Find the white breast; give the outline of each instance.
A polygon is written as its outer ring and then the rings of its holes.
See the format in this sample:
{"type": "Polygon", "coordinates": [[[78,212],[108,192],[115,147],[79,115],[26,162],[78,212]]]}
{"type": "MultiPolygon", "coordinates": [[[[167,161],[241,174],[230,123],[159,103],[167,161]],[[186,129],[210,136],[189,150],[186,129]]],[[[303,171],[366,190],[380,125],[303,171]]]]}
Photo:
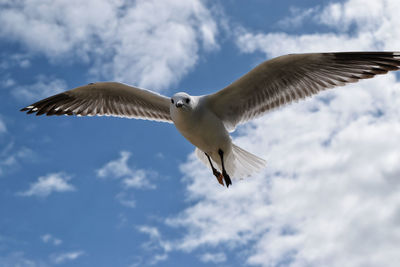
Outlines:
{"type": "Polygon", "coordinates": [[[180,133],[194,145],[204,152],[210,155],[217,153],[218,149],[222,149],[225,153],[229,153],[231,149],[231,139],[221,120],[217,117],[213,113],[202,106],[198,105],[193,109],[177,108],[171,105],[170,111],[173,122],[180,133]]]}

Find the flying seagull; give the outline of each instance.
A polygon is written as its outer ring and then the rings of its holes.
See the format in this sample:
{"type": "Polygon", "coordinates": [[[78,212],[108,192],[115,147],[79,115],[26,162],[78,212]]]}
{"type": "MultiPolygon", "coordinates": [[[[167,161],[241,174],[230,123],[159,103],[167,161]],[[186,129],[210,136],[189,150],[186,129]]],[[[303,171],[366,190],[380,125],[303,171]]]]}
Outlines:
{"type": "Polygon", "coordinates": [[[262,159],[233,144],[229,132],[233,132],[237,125],[248,121],[281,106],[307,97],[329,88],[355,82],[399,69],[400,65],[400,52],[342,52],[340,53],[314,53],[285,55],[265,61],[237,80],[223,89],[213,94],[200,96],[192,96],[183,92],[177,93],[170,98],[151,91],[115,82],[101,82],[88,84],[47,98],[21,109],[29,114],[45,115],[112,116],[151,120],[173,123],[180,133],[196,147],[196,154],[203,163],[209,166],[220,184],[228,187],[232,184],[230,176],[240,178],[248,176],[264,167],[266,162],[262,159]]]}

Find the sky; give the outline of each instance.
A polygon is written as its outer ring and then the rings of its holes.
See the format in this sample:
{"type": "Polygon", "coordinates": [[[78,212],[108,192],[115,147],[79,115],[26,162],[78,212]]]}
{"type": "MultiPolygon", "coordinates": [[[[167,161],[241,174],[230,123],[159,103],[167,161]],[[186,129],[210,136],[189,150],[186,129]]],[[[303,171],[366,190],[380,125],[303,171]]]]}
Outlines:
{"type": "Polygon", "coordinates": [[[0,0],[0,148],[0,266],[266,266],[270,267],[341,266],[396,266],[400,260],[400,97],[399,74],[393,73],[347,86],[330,90],[308,99],[273,111],[258,119],[238,127],[232,136],[236,144],[267,160],[267,168],[245,180],[235,180],[229,189],[220,186],[209,168],[202,165],[194,155],[194,148],[171,124],[109,117],[38,117],[21,113],[19,109],[50,95],[94,81],[117,81],[150,89],[169,96],[182,90],[194,95],[208,94],[223,88],[264,60],[289,53],[343,51],[400,51],[400,0],[261,1],[141,0],[133,1],[111,0],[18,0],[0,0]]]}

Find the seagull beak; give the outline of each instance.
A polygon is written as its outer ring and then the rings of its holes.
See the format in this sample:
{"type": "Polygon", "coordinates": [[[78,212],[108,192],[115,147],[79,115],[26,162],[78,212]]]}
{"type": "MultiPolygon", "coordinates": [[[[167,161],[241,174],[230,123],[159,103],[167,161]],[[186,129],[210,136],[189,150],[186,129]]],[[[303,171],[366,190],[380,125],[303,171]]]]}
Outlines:
{"type": "Polygon", "coordinates": [[[183,101],[179,100],[178,102],[177,100],[176,106],[177,108],[181,108],[183,105],[183,101]]]}

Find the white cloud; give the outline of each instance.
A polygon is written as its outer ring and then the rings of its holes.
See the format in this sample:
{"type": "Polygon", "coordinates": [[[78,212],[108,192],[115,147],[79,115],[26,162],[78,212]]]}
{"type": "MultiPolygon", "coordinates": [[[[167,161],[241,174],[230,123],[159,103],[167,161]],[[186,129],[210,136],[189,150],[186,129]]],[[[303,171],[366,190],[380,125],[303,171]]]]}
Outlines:
{"type": "Polygon", "coordinates": [[[7,53],[0,55],[1,60],[0,63],[0,69],[6,70],[15,67],[24,68],[28,68],[31,66],[31,62],[29,56],[25,54],[12,54],[10,55],[7,53]]]}
{"type": "Polygon", "coordinates": [[[332,3],[326,7],[318,17],[321,23],[328,25],[343,32],[347,32],[352,26],[356,27],[355,31],[370,33],[378,44],[384,47],[388,46],[393,47],[390,49],[396,48],[394,45],[399,42],[400,31],[398,27],[400,24],[396,10],[400,7],[400,3],[395,0],[366,1],[356,0],[351,0],[343,3],[332,3]]]}
{"type": "Polygon", "coordinates": [[[72,252],[68,252],[57,254],[52,255],[52,261],[56,264],[61,264],[69,261],[73,261],[84,255],[84,251],[70,251],[72,252]]]}
{"type": "Polygon", "coordinates": [[[282,20],[278,21],[277,25],[285,29],[289,29],[298,28],[303,25],[304,21],[309,18],[315,16],[319,9],[318,7],[309,8],[305,9],[302,9],[294,7],[290,7],[290,11],[291,15],[288,17],[283,18],[282,20]]]}
{"type": "Polygon", "coordinates": [[[151,183],[151,179],[157,176],[157,173],[153,171],[149,171],[141,169],[137,169],[133,167],[128,165],[128,161],[131,157],[131,153],[126,151],[120,151],[120,159],[112,160],[96,171],[97,177],[105,179],[108,178],[116,179],[120,179],[123,187],[123,191],[119,192],[114,198],[122,205],[129,208],[136,208],[136,203],[133,193],[127,190],[134,189],[155,189],[156,185],[151,183]]]}
{"type": "Polygon", "coordinates": [[[53,244],[57,246],[61,244],[62,244],[62,240],[58,239],[53,239],[53,244]]]}
{"type": "Polygon", "coordinates": [[[53,244],[53,245],[57,246],[61,244],[62,244],[62,240],[55,237],[50,234],[45,234],[41,236],[41,240],[45,243],[53,244]]]}
{"type": "Polygon", "coordinates": [[[120,158],[116,160],[113,160],[107,163],[101,168],[96,171],[98,177],[103,178],[111,178],[122,179],[122,183],[126,189],[131,188],[155,188],[155,185],[151,184],[148,177],[154,176],[155,173],[147,171],[140,169],[136,169],[128,165],[128,161],[131,156],[131,153],[126,151],[120,151],[120,158]]]}
{"type": "Polygon", "coordinates": [[[333,32],[296,35],[290,35],[282,32],[263,34],[255,34],[242,29],[238,33],[238,46],[242,51],[247,52],[261,51],[272,57],[288,53],[310,52],[339,51],[369,50],[373,49],[384,50],[399,50],[400,44],[400,22],[397,11],[400,7],[400,2],[396,0],[364,1],[355,0],[351,0],[343,3],[333,3],[322,9],[320,14],[315,14],[313,21],[319,22],[319,24],[331,27],[333,32]]]}
{"type": "Polygon", "coordinates": [[[7,132],[7,128],[5,123],[0,117],[0,134],[7,132]]]}
{"type": "Polygon", "coordinates": [[[118,200],[120,204],[126,207],[133,208],[137,207],[136,206],[136,202],[132,195],[124,191],[121,191],[123,192],[119,192],[116,196],[117,201],[118,200]]]}
{"type": "Polygon", "coordinates": [[[148,181],[147,177],[148,173],[146,171],[142,170],[137,170],[133,172],[132,172],[130,176],[124,179],[123,178],[123,183],[126,188],[139,188],[144,187],[155,188],[155,185],[150,184],[148,181]]]}
{"type": "Polygon", "coordinates": [[[37,182],[31,184],[29,189],[27,191],[18,193],[18,195],[23,196],[31,196],[46,197],[54,192],[63,192],[74,191],[76,190],[74,186],[68,183],[71,177],[63,173],[51,173],[45,176],[39,177],[37,182]]]}
{"type": "Polygon", "coordinates": [[[202,255],[201,254],[200,260],[203,262],[207,263],[209,262],[214,263],[216,264],[221,263],[226,261],[226,255],[223,253],[206,253],[202,255]]]}
{"type": "Polygon", "coordinates": [[[150,239],[149,241],[143,244],[143,247],[148,250],[153,251],[151,260],[149,261],[149,265],[153,265],[156,264],[161,261],[165,261],[168,257],[168,252],[172,251],[172,246],[171,242],[164,240],[159,231],[156,227],[149,226],[145,225],[137,227],[137,229],[140,232],[148,235],[150,239]]]}
{"type": "Polygon", "coordinates": [[[41,238],[44,243],[48,243],[50,240],[52,236],[50,234],[46,234],[42,236],[41,237],[41,238]]]}
{"type": "Polygon", "coordinates": [[[33,153],[31,149],[25,147],[17,148],[15,146],[14,142],[10,142],[3,148],[1,148],[0,153],[0,176],[18,166],[20,162],[21,161],[32,158],[34,153],[33,153]]]}
{"type": "Polygon", "coordinates": [[[22,0],[22,1],[5,1],[0,4],[0,36],[9,40],[21,42],[30,52],[43,54],[59,63],[63,60],[78,60],[86,62],[92,65],[91,73],[104,79],[112,79],[160,90],[171,84],[176,84],[178,80],[194,66],[197,61],[200,48],[207,50],[218,48],[216,38],[218,31],[217,23],[210,11],[206,8],[201,0],[170,0],[166,1],[146,0],[140,0],[128,3],[124,1],[101,0],[77,1],[22,0]]]}
{"type": "Polygon", "coordinates": [[[154,265],[162,261],[164,261],[168,259],[168,254],[166,253],[162,254],[157,254],[153,255],[151,261],[150,259],[149,265],[154,265]]]}
{"type": "MultiPolygon", "coordinates": [[[[218,186],[209,169],[205,168],[192,154],[186,163],[181,166],[187,188],[188,207],[177,215],[166,220],[167,225],[184,231],[183,239],[172,240],[174,249],[190,252],[196,249],[213,251],[216,247],[232,251],[245,249],[245,264],[261,266],[397,266],[400,258],[397,248],[400,241],[400,197],[398,193],[400,188],[400,108],[400,84],[393,73],[343,88],[327,91],[314,98],[280,109],[238,129],[238,134],[234,141],[247,150],[268,160],[267,168],[260,174],[248,179],[233,182],[233,186],[228,189],[218,186]]],[[[355,29],[351,27],[337,34],[335,29],[330,33],[301,34],[293,35],[282,33],[256,34],[243,31],[238,37],[238,46],[245,52],[260,51],[271,57],[286,53],[310,51],[380,49],[400,48],[400,39],[397,1],[375,1],[370,5],[363,1],[350,0],[340,6],[338,14],[330,15],[328,11],[333,4],[322,10],[326,21],[357,23],[355,29]],[[366,7],[370,8],[371,17],[359,15],[366,7]]]]}
{"type": "Polygon", "coordinates": [[[28,85],[20,85],[12,84],[12,91],[13,96],[20,100],[29,101],[37,101],[43,98],[45,98],[63,91],[67,88],[66,82],[63,80],[42,75],[36,76],[36,82],[32,84],[28,85]]]}
{"type": "Polygon", "coordinates": [[[4,87],[8,88],[14,86],[16,84],[15,80],[14,80],[11,78],[7,76],[8,77],[3,78],[1,82],[1,85],[4,87]]]}
{"type": "Polygon", "coordinates": [[[14,267],[18,266],[29,267],[47,267],[48,265],[42,261],[33,260],[26,257],[25,253],[18,251],[14,252],[12,252],[7,254],[3,252],[1,256],[0,254],[0,266],[7,267],[14,267]]]}

